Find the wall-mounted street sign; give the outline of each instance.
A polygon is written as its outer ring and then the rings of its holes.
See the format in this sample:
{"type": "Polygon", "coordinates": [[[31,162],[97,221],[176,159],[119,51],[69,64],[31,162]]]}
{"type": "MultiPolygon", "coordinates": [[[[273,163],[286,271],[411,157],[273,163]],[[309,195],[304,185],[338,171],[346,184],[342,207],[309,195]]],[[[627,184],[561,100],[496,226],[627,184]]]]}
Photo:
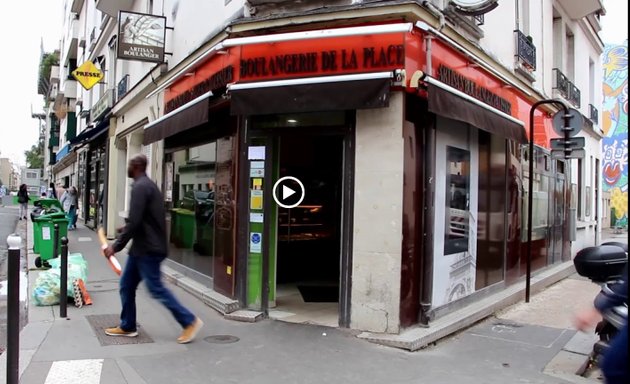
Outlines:
{"type": "MultiPolygon", "coordinates": [[[[581,113],[577,109],[569,108],[569,115],[571,115],[571,118],[569,122],[569,128],[571,129],[569,132],[569,136],[572,137],[576,135],[580,132],[582,128],[584,123],[584,119],[581,113]]],[[[565,137],[564,127],[565,123],[564,118],[564,110],[562,109],[555,113],[553,117],[553,123],[552,123],[554,131],[561,137],[565,137]]]]}
{"type": "Polygon", "coordinates": [[[74,78],[82,85],[84,89],[89,90],[103,79],[104,75],[91,61],[86,61],[71,73],[74,78]]]}
{"type": "Polygon", "coordinates": [[[586,153],[585,149],[574,149],[569,151],[571,152],[567,152],[563,149],[559,150],[560,149],[555,149],[551,151],[551,155],[553,159],[581,159],[585,158],[586,154],[586,153]]]}
{"type": "Polygon", "coordinates": [[[165,36],[166,30],[166,17],[125,11],[119,11],[119,27],[117,57],[120,59],[135,60],[162,63],[164,59],[165,36]]]}
{"type": "Polygon", "coordinates": [[[562,149],[569,148],[573,150],[578,149],[584,148],[585,144],[585,137],[574,137],[567,139],[561,138],[551,139],[550,142],[551,149],[562,149]]]}

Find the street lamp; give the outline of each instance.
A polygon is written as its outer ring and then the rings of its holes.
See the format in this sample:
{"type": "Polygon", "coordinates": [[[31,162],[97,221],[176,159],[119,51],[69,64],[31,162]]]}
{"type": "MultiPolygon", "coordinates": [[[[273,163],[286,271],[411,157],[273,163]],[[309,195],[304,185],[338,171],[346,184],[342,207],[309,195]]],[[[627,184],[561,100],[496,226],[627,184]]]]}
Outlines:
{"type": "Polygon", "coordinates": [[[561,106],[564,111],[564,129],[570,125],[570,119],[572,118],[569,107],[563,100],[557,99],[544,99],[533,104],[530,110],[529,143],[529,169],[528,192],[528,217],[527,240],[527,253],[526,276],[526,295],[525,302],[529,304],[530,298],[531,266],[532,260],[532,246],[533,204],[533,181],[534,177],[533,173],[534,151],[534,112],[540,105],[549,104],[555,104],[561,106]]]}

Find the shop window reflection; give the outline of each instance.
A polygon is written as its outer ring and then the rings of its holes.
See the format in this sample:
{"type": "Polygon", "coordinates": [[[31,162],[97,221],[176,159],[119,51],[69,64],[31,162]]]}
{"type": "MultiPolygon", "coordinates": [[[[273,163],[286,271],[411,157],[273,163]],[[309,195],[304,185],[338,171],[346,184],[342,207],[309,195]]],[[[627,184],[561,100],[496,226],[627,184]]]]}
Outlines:
{"type": "Polygon", "coordinates": [[[170,207],[169,211],[170,221],[169,238],[171,245],[170,258],[179,263],[198,272],[211,277],[213,272],[212,261],[214,250],[215,193],[216,159],[216,141],[206,144],[173,152],[165,164],[165,199],[170,207]]]}
{"type": "Polygon", "coordinates": [[[470,170],[470,151],[448,146],[447,149],[446,199],[446,206],[444,256],[464,252],[468,250],[469,225],[470,170]]]}
{"type": "MultiPolygon", "coordinates": [[[[507,187],[506,172],[510,179],[511,185],[509,198],[515,201],[512,207],[508,203],[507,210],[513,209],[516,205],[518,185],[514,185],[516,174],[516,166],[510,161],[506,167],[506,140],[480,130],[479,135],[479,163],[477,239],[476,260],[476,270],[475,289],[478,290],[503,280],[505,246],[503,241],[506,237],[506,191],[507,187]]],[[[510,223],[508,227],[510,237],[514,235],[510,223]]]]}

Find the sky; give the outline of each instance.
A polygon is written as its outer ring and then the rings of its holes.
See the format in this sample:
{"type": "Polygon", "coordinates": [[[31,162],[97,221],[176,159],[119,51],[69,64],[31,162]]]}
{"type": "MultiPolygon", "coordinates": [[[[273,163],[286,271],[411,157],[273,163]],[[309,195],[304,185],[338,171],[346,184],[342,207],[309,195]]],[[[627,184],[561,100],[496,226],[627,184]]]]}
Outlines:
{"type": "Polygon", "coordinates": [[[604,0],[603,3],[606,10],[606,15],[601,17],[602,31],[600,32],[600,36],[605,44],[617,45],[621,44],[628,39],[628,0],[604,0]]]}
{"type": "Polygon", "coordinates": [[[0,94],[0,112],[2,116],[0,123],[0,157],[9,157],[13,163],[25,165],[24,152],[37,143],[39,127],[38,119],[31,118],[31,103],[35,112],[43,110],[43,97],[37,94],[37,84],[40,55],[40,46],[43,38],[44,50],[48,52],[58,48],[61,32],[63,0],[23,0],[2,2],[3,14],[7,16],[4,22],[0,23],[0,51],[2,55],[0,62],[0,83],[2,87],[0,94]]]}
{"type": "MultiPolygon", "coordinates": [[[[4,14],[23,20],[22,22],[0,23],[0,50],[3,54],[0,63],[0,83],[3,87],[0,97],[0,108],[3,118],[0,124],[0,157],[9,157],[14,163],[25,165],[24,152],[37,142],[39,126],[38,120],[31,117],[31,104],[34,111],[42,111],[43,97],[37,94],[38,69],[40,58],[40,45],[43,38],[44,51],[50,52],[58,48],[61,34],[63,0],[24,0],[3,2],[4,14]],[[17,32],[14,26],[19,26],[17,32]]],[[[600,35],[604,44],[622,44],[628,35],[628,0],[603,0],[607,15],[602,17],[603,30],[600,35]]]]}

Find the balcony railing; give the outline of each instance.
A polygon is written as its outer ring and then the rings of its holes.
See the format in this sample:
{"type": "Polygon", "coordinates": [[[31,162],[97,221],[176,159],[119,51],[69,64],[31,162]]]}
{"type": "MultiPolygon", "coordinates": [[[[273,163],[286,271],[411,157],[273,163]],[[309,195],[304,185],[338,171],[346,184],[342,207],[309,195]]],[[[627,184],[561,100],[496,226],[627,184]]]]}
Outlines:
{"type": "Polygon", "coordinates": [[[576,107],[579,108],[581,104],[581,92],[558,68],[554,68],[553,71],[553,89],[557,91],[561,96],[571,103],[576,107]]]}
{"type": "Polygon", "coordinates": [[[515,30],[516,46],[516,54],[515,56],[518,62],[528,69],[532,71],[536,70],[536,48],[532,42],[531,42],[529,37],[524,34],[519,30],[515,30]]]}
{"type": "Polygon", "coordinates": [[[554,67],[553,72],[553,89],[558,91],[563,98],[568,99],[569,92],[570,86],[570,82],[566,76],[558,69],[554,67]]]}
{"type": "Polygon", "coordinates": [[[581,93],[579,89],[572,82],[571,84],[569,94],[568,101],[570,101],[575,107],[580,108],[581,104],[581,93]]]}
{"type": "Polygon", "coordinates": [[[598,122],[598,110],[594,105],[590,104],[589,104],[589,116],[592,121],[597,124],[598,122]]]}

